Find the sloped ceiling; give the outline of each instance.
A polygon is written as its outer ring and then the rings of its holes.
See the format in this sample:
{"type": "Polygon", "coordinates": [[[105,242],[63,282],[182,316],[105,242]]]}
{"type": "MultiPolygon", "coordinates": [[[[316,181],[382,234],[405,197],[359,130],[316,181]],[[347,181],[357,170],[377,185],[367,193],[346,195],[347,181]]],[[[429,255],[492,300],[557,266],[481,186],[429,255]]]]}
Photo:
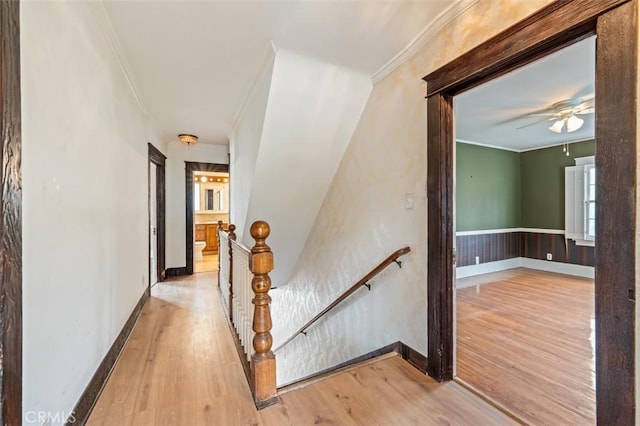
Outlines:
{"type": "Polygon", "coordinates": [[[199,135],[203,143],[226,144],[236,116],[273,44],[279,47],[372,75],[406,47],[428,24],[456,2],[452,0],[432,0],[428,1],[256,1],[104,1],[103,6],[122,50],[143,104],[158,128],[164,141],[174,140],[176,134],[186,132],[199,135]]]}

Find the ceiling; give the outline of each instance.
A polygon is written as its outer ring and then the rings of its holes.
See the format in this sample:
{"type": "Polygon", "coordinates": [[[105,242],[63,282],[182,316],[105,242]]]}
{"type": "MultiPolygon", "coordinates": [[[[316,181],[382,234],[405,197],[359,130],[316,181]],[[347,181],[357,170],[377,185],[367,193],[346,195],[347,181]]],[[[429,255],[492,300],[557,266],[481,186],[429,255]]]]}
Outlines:
{"type": "Polygon", "coordinates": [[[454,108],[456,123],[456,140],[469,142],[521,151],[562,143],[595,138],[594,114],[580,115],[584,122],[582,128],[574,132],[558,134],[547,129],[554,122],[544,122],[519,129],[518,127],[546,119],[543,117],[531,117],[526,114],[535,113],[550,107],[556,102],[571,99],[577,99],[594,94],[595,68],[595,37],[591,37],[496,79],[454,97],[454,108]]]}
{"type": "Polygon", "coordinates": [[[278,48],[284,48],[372,75],[405,49],[422,30],[456,1],[451,0],[394,1],[104,1],[103,6],[122,50],[125,63],[142,104],[153,120],[163,140],[175,140],[178,133],[198,134],[202,143],[227,144],[234,119],[274,44],[278,48]]]}

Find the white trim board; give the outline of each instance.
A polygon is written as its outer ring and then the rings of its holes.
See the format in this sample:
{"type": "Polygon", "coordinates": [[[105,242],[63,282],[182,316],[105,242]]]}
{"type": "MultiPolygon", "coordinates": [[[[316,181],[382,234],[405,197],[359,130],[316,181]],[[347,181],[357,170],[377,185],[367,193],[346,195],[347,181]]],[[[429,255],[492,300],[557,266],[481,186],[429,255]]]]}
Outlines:
{"type": "Polygon", "coordinates": [[[466,144],[475,145],[483,147],[508,151],[519,153],[522,153],[536,150],[556,147],[561,146],[566,144],[571,145],[571,144],[589,141],[593,141],[595,139],[595,135],[594,137],[582,138],[579,139],[542,145],[529,148],[520,149],[496,145],[461,139],[456,139],[456,142],[466,144]]]}
{"type": "Polygon", "coordinates": [[[564,235],[566,231],[562,230],[552,229],[530,228],[506,228],[502,229],[491,229],[485,230],[463,231],[456,232],[456,236],[465,236],[476,235],[495,234],[521,232],[535,233],[564,235]]]}
{"type": "Polygon", "coordinates": [[[101,0],[94,2],[89,2],[93,8],[94,12],[101,23],[103,33],[106,38],[108,43],[111,48],[123,74],[139,107],[144,116],[150,116],[144,102],[141,92],[137,84],[123,48],[115,31],[108,15],[101,0]]]}
{"type": "Polygon", "coordinates": [[[423,47],[440,29],[463,13],[480,0],[457,0],[426,25],[424,29],[401,51],[374,73],[371,78],[374,85],[382,80],[407,61],[423,47]]]}
{"type": "MultiPolygon", "coordinates": [[[[521,257],[498,261],[460,267],[456,267],[456,279],[502,271],[521,267],[587,278],[595,278],[594,267],[534,259],[521,257]]],[[[460,287],[456,286],[456,288],[464,288],[464,286],[460,287]]],[[[467,286],[475,285],[474,283],[467,286]]]]}

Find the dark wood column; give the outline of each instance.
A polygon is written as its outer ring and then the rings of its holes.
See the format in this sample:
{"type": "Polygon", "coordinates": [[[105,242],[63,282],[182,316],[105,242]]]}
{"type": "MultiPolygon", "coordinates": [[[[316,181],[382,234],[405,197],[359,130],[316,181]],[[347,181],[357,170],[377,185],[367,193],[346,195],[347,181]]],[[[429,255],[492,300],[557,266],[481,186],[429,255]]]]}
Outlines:
{"type": "Polygon", "coordinates": [[[20,55],[19,35],[19,1],[0,1],[0,115],[1,155],[2,172],[0,179],[1,186],[0,233],[0,393],[2,404],[0,423],[4,425],[20,425],[22,421],[22,235],[21,131],[20,55]]]}

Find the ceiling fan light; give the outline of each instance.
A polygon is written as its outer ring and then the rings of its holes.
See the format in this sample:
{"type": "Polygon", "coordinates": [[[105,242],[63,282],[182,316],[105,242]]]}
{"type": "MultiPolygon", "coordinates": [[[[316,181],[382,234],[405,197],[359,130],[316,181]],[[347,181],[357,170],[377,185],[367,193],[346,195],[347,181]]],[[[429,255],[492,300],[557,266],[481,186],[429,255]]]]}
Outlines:
{"type": "Polygon", "coordinates": [[[556,133],[561,133],[564,126],[564,122],[563,120],[559,120],[555,122],[554,123],[553,125],[549,127],[549,131],[550,130],[556,133]]]}
{"type": "Polygon", "coordinates": [[[572,114],[571,116],[566,119],[566,128],[567,132],[573,132],[581,128],[584,122],[584,120],[572,114]]]}

